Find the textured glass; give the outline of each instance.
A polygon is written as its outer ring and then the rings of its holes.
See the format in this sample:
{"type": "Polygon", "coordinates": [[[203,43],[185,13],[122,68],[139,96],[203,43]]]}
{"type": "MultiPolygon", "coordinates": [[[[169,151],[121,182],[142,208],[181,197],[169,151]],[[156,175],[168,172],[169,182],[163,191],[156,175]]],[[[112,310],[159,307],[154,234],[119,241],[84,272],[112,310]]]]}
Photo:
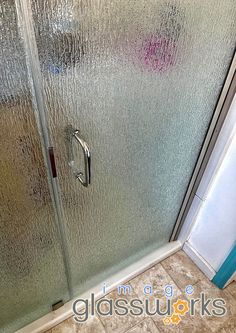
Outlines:
{"type": "MultiPolygon", "coordinates": [[[[152,250],[168,242],[199,152],[231,60],[235,44],[235,22],[236,4],[234,0],[219,1],[211,0],[206,1],[192,0],[173,1],[101,0],[52,0],[48,1],[34,0],[32,4],[36,36],[45,90],[50,133],[55,149],[64,218],[70,256],[74,293],[80,291],[152,250]],[[65,129],[70,124],[81,131],[83,137],[92,148],[92,185],[85,189],[74,177],[68,163],[65,129]]],[[[77,159],[79,166],[83,166],[82,154],[78,149],[77,159]]]]}
{"type": "Polygon", "coordinates": [[[23,43],[18,31],[16,13],[14,1],[7,0],[0,3],[0,130],[0,264],[0,332],[10,333],[50,311],[52,304],[62,299],[68,300],[67,283],[61,249],[54,220],[54,215],[41,148],[40,139],[36,125],[32,103],[32,97],[27,80],[27,73],[23,43]]]}

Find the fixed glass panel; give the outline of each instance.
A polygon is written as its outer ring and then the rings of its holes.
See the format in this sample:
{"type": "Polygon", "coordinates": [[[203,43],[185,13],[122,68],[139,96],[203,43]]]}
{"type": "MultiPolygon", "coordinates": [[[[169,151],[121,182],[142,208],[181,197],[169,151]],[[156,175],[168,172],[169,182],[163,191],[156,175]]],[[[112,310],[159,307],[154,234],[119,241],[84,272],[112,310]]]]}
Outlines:
{"type": "MultiPolygon", "coordinates": [[[[75,294],[144,255],[168,242],[221,89],[232,57],[235,44],[235,22],[236,3],[232,0],[222,1],[149,1],[121,0],[101,1],[56,0],[48,1],[34,0],[32,4],[35,31],[46,98],[46,108],[51,138],[54,144],[63,211],[75,294]],[[90,146],[92,154],[92,185],[86,188],[75,178],[69,165],[67,128],[71,124],[81,135],[90,146]]],[[[73,141],[78,166],[83,167],[82,149],[73,141]]]]}
{"type": "Polygon", "coordinates": [[[13,1],[7,0],[0,3],[0,91],[0,227],[0,332],[11,333],[50,311],[52,304],[62,299],[65,301],[69,298],[61,248],[57,234],[57,230],[54,220],[54,214],[41,147],[40,139],[34,115],[33,102],[34,98],[31,93],[28,81],[23,41],[18,31],[16,9],[13,1]]]}

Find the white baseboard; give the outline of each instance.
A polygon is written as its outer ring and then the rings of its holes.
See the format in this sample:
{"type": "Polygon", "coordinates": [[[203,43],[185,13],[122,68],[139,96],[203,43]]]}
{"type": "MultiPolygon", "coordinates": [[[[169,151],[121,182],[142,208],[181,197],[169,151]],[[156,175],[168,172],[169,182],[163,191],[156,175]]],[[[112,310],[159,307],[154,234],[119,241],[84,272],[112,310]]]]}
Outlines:
{"type": "Polygon", "coordinates": [[[191,245],[188,241],[184,243],[183,249],[184,251],[192,260],[207,277],[211,280],[213,280],[212,279],[216,273],[215,271],[204,259],[191,245]]]}
{"type": "MultiPolygon", "coordinates": [[[[181,249],[182,245],[181,241],[175,241],[169,243],[165,245],[159,249],[154,251],[140,260],[117,273],[110,277],[106,279],[107,289],[107,293],[115,289],[118,285],[123,284],[151,267],[181,249]]],[[[55,311],[49,313],[30,324],[21,329],[16,331],[15,333],[41,333],[46,331],[50,329],[68,318],[73,315],[72,309],[72,305],[75,299],[82,298],[89,298],[91,293],[95,293],[95,298],[97,299],[103,296],[102,289],[102,282],[100,284],[89,290],[83,294],[68,302],[63,305],[62,307],[55,311]]]]}

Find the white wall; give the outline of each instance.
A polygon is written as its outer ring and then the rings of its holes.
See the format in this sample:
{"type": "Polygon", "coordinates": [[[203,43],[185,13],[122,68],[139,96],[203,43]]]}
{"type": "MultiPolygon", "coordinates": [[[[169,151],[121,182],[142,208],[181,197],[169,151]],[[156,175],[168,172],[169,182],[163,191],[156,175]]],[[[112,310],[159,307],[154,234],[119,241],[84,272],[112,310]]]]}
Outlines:
{"type": "MultiPolygon", "coordinates": [[[[236,241],[236,97],[233,102],[212,154],[205,173],[196,194],[192,208],[187,219],[194,219],[195,221],[185,246],[187,254],[189,254],[188,248],[193,253],[193,257],[201,257],[210,270],[217,271],[233,247],[236,241]]],[[[210,278],[213,276],[208,274],[210,278]]]]}

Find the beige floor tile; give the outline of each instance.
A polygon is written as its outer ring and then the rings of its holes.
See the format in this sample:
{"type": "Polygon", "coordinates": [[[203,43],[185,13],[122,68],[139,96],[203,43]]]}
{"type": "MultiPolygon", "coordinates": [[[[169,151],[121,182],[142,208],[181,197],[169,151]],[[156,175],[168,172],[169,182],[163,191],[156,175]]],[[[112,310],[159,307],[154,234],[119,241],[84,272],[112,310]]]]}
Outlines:
{"type": "Polygon", "coordinates": [[[56,326],[54,328],[47,332],[48,333],[98,333],[106,333],[104,328],[100,321],[97,317],[91,317],[84,323],[76,323],[72,317],[67,320],[56,326]]]}
{"type": "Polygon", "coordinates": [[[150,309],[152,309],[155,301],[159,298],[160,303],[160,307],[165,306],[166,302],[165,292],[164,290],[166,285],[171,285],[173,289],[173,299],[182,293],[171,278],[160,264],[157,264],[143,273],[139,275],[130,281],[131,286],[132,285],[134,292],[138,295],[139,299],[143,300],[148,299],[151,305],[150,309]],[[147,284],[152,286],[152,294],[149,295],[145,295],[144,288],[147,284]]]}
{"type": "MultiPolygon", "coordinates": [[[[200,319],[204,321],[205,325],[207,325],[212,332],[217,332],[225,326],[223,325],[233,325],[234,319],[236,315],[236,302],[232,295],[229,293],[219,289],[215,286],[208,280],[203,280],[194,285],[194,294],[188,297],[186,294],[186,297],[191,298],[200,298],[200,293],[204,292],[206,298],[212,298],[210,299],[220,298],[224,299],[226,303],[227,312],[225,316],[220,317],[212,316],[207,315],[203,316],[200,315],[200,307],[197,303],[196,308],[196,314],[193,319],[196,321],[200,319]]],[[[207,307],[211,310],[213,308],[210,306],[207,307]]],[[[236,325],[235,327],[235,333],[236,331],[236,325]]]]}
{"type": "Polygon", "coordinates": [[[160,333],[160,332],[157,328],[152,319],[148,318],[147,318],[126,332],[129,333],[160,333]]]}
{"type": "MultiPolygon", "coordinates": [[[[132,295],[118,295],[118,291],[114,291],[106,296],[106,298],[116,300],[120,298],[126,299],[129,303],[133,298],[138,298],[143,301],[148,298],[151,305],[150,309],[154,311],[153,303],[156,299],[160,299],[160,306],[163,312],[165,308],[166,300],[164,293],[164,287],[172,284],[174,293],[172,303],[178,299],[199,298],[201,292],[205,293],[207,298],[221,298],[225,299],[228,312],[225,317],[215,317],[201,316],[199,306],[196,306],[196,312],[195,316],[190,316],[189,313],[181,317],[181,322],[177,325],[171,324],[166,326],[163,321],[163,317],[157,315],[149,317],[144,315],[140,316],[134,316],[130,315],[124,316],[119,316],[115,314],[109,317],[100,316],[99,318],[91,316],[85,324],[78,324],[71,318],[58,325],[46,333],[142,333],[168,333],[174,332],[185,333],[236,333],[236,282],[233,283],[223,290],[219,289],[212,284],[186,255],[183,251],[179,252],[170,257],[141,274],[129,282],[132,288],[132,295]],[[148,284],[153,286],[153,295],[144,295],[143,287],[148,284]],[[190,284],[194,287],[194,294],[189,296],[184,293],[185,287],[190,284]]],[[[108,305],[103,304],[102,309],[106,311],[108,305]]]]}
{"type": "Polygon", "coordinates": [[[167,272],[172,278],[175,282],[178,287],[184,292],[185,289],[187,285],[192,285],[196,283],[200,280],[205,279],[205,277],[203,274],[187,255],[181,250],[161,262],[161,264],[167,272]]]}
{"type": "MultiPolygon", "coordinates": [[[[201,318],[196,321],[191,317],[189,313],[187,313],[183,316],[179,316],[181,320],[178,324],[174,324],[172,323],[168,325],[164,325],[164,319],[168,316],[162,316],[156,315],[152,316],[152,318],[157,327],[158,327],[159,331],[165,333],[165,332],[169,332],[200,333],[210,333],[209,327],[205,325],[204,321],[201,320],[201,318]]],[[[181,294],[171,300],[171,314],[173,314],[173,304],[178,300],[180,300],[187,301],[187,300],[183,294],[181,294]]],[[[162,310],[163,312],[167,308],[163,306],[162,310]]],[[[170,319],[171,316],[167,317],[170,319]]]]}
{"type": "MultiPolygon", "coordinates": [[[[132,327],[141,321],[145,319],[144,315],[138,316],[133,316],[130,314],[124,316],[120,316],[115,313],[114,312],[112,316],[100,316],[100,319],[104,326],[107,333],[121,333],[125,332],[132,327]]],[[[132,298],[138,298],[136,294],[134,292],[130,295],[126,294],[127,295],[119,295],[117,291],[118,290],[116,290],[105,296],[107,297],[104,298],[111,300],[111,299],[115,301],[116,300],[121,298],[126,300],[130,302],[132,298]]],[[[108,304],[104,304],[101,308],[104,313],[108,311],[108,304]]]]}
{"type": "Polygon", "coordinates": [[[217,333],[235,333],[236,331],[236,317],[232,318],[230,319],[232,320],[230,320],[222,326],[217,330],[217,333]]]}
{"type": "Polygon", "coordinates": [[[236,281],[234,281],[228,285],[224,290],[225,292],[225,290],[231,294],[234,298],[236,301],[236,281]]]}

